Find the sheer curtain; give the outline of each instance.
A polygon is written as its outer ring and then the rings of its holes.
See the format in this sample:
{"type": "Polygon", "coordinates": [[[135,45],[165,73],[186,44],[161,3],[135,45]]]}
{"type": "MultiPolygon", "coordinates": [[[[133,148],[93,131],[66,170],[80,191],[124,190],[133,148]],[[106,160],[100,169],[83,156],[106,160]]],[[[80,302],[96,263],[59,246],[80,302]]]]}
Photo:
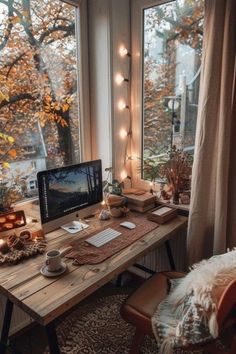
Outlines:
{"type": "Polygon", "coordinates": [[[192,190],[187,243],[189,265],[213,254],[225,252],[227,247],[236,246],[236,111],[235,74],[236,66],[235,62],[236,44],[236,0],[205,0],[205,20],[202,69],[201,78],[198,116],[195,149],[195,156],[192,177],[192,190]]]}

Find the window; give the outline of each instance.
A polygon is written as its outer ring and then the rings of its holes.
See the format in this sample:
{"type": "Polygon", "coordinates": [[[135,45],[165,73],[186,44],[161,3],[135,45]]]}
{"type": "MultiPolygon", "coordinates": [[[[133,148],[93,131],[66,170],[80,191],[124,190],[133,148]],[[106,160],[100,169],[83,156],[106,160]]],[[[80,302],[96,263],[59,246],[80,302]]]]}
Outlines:
{"type": "MultiPolygon", "coordinates": [[[[38,171],[31,168],[37,165],[39,169],[46,169],[79,162],[81,154],[80,128],[81,122],[80,114],[81,110],[81,83],[78,77],[78,67],[80,67],[81,43],[77,43],[78,34],[76,30],[79,21],[78,8],[73,5],[57,0],[31,0],[27,1],[17,0],[0,3],[0,77],[1,81],[0,96],[0,175],[2,184],[14,185],[16,180],[25,181],[38,171]]],[[[27,188],[22,188],[22,197],[27,196],[27,188]]]]}
{"type": "MultiPolygon", "coordinates": [[[[142,103],[139,110],[134,110],[134,119],[142,122],[142,126],[137,137],[141,148],[136,146],[135,150],[142,159],[142,166],[146,161],[162,159],[173,146],[179,149],[186,150],[193,154],[194,150],[200,78],[203,36],[204,0],[178,0],[169,2],[144,0],[139,2],[140,6],[138,11],[133,9],[133,13],[139,11],[139,18],[142,14],[141,40],[139,42],[134,32],[139,27],[138,20],[133,24],[133,38],[136,52],[137,48],[141,52],[139,63],[134,59],[134,84],[139,85],[140,95],[134,94],[134,103],[140,99],[142,103]],[[138,82],[138,77],[142,76],[142,86],[138,82]]],[[[142,175],[145,180],[148,176],[142,175]]]]}

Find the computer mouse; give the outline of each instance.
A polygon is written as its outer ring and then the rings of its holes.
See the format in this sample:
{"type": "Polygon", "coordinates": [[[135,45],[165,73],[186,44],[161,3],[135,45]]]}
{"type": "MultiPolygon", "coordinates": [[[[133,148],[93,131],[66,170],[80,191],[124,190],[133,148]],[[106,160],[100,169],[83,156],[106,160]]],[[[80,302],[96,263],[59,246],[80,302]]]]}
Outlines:
{"type": "Polygon", "coordinates": [[[120,226],[124,227],[128,229],[134,229],[136,226],[134,223],[127,221],[120,223],[120,226]]]}

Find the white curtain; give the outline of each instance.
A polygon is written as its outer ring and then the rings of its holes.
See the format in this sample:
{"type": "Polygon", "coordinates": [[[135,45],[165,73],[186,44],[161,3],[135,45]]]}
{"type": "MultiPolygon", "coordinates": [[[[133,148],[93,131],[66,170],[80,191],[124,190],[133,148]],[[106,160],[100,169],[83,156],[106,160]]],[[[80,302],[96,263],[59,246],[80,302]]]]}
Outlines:
{"type": "Polygon", "coordinates": [[[192,177],[192,186],[187,245],[189,265],[213,254],[225,252],[228,247],[236,246],[236,120],[235,65],[236,41],[236,0],[205,0],[205,17],[202,70],[200,88],[199,106],[195,147],[195,156],[192,177]]]}

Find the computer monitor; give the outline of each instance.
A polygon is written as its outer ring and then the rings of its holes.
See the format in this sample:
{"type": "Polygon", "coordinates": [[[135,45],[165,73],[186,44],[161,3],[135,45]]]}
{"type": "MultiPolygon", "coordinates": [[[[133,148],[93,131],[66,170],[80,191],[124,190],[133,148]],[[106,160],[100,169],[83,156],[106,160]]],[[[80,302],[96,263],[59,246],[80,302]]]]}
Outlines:
{"type": "Polygon", "coordinates": [[[39,196],[39,203],[40,207],[41,221],[44,232],[49,232],[73,220],[78,220],[94,213],[99,204],[103,200],[102,181],[102,175],[101,160],[96,160],[73,165],[67,166],[38,172],[37,176],[39,196]]]}

